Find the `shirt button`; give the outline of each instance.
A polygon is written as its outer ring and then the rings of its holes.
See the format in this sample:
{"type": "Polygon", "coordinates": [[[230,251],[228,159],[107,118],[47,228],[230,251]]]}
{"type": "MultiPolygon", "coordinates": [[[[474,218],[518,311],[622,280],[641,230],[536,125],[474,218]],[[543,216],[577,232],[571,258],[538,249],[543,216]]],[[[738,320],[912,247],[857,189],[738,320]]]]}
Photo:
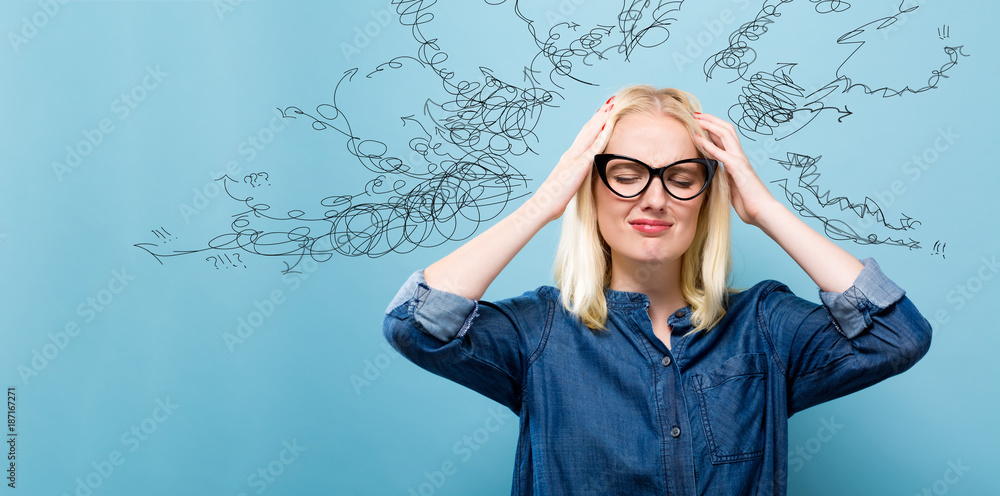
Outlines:
{"type": "Polygon", "coordinates": [[[669,366],[672,362],[670,356],[664,356],[661,361],[662,365],[666,367],[667,366],[669,366]]]}
{"type": "Polygon", "coordinates": [[[675,438],[679,437],[681,432],[679,427],[675,426],[673,427],[672,427],[670,431],[670,435],[675,438]]]}
{"type": "Polygon", "coordinates": [[[677,310],[674,315],[676,318],[680,318],[684,317],[685,313],[684,310],[677,310]]]}

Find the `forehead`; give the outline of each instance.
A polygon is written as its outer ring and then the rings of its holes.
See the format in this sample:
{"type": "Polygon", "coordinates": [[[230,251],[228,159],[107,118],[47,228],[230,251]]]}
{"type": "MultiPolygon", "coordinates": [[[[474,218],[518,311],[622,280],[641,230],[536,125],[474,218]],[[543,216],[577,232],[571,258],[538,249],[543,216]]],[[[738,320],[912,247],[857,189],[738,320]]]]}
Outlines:
{"type": "Polygon", "coordinates": [[[630,114],[620,118],[615,125],[605,151],[607,153],[623,155],[643,161],[654,167],[668,164],[682,159],[698,157],[698,153],[687,129],[684,125],[672,117],[643,114],[630,114]]]}

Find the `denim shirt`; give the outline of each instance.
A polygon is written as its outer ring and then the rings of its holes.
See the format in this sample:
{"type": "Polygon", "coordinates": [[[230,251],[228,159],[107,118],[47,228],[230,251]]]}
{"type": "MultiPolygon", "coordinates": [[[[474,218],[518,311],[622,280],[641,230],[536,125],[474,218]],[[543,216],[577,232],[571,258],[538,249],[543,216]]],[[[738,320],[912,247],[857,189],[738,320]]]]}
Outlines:
{"type": "Polygon", "coordinates": [[[592,332],[560,304],[558,289],[546,285],[517,297],[494,302],[472,300],[427,286],[420,270],[411,275],[387,308],[382,333],[393,347],[418,366],[474,390],[506,406],[519,416],[519,433],[511,495],[785,495],[787,484],[787,418],[798,411],[863,389],[910,368],[929,350],[931,325],[871,258],[853,283],[844,293],[819,292],[822,306],[800,298],[779,282],[768,280],[730,296],[725,317],[707,332],[691,333],[690,306],[677,311],[667,319],[672,331],[669,350],[654,333],[648,313],[649,300],[645,294],[605,289],[608,309],[607,332],[592,332]]]}

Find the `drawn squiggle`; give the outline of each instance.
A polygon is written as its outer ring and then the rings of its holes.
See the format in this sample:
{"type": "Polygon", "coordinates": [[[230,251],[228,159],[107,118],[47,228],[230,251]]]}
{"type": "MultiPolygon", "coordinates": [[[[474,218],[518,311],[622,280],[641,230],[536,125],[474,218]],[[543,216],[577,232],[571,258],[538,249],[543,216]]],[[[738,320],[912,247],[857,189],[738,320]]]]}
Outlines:
{"type": "Polygon", "coordinates": [[[435,0],[393,0],[392,5],[417,46],[412,54],[398,56],[376,65],[365,78],[387,77],[402,69],[430,70],[438,79],[445,98],[426,98],[422,115],[401,116],[404,127],[415,131],[406,144],[411,153],[405,158],[393,155],[383,140],[358,135],[338,100],[343,85],[352,81],[359,69],[348,70],[335,87],[332,101],[308,110],[292,105],[281,110],[285,118],[307,121],[313,130],[339,136],[351,157],[376,176],[367,182],[363,192],[327,196],[311,207],[278,212],[266,201],[240,192],[240,185],[228,176],[218,178],[228,196],[245,207],[234,215],[228,229],[198,249],[168,251],[153,243],[136,243],[162,263],[163,258],[213,250],[235,250],[263,256],[285,257],[285,272],[293,272],[305,257],[322,262],[335,255],[376,257],[464,239],[472,235],[480,223],[494,219],[512,201],[527,195],[527,178],[511,165],[510,158],[533,152],[532,145],[538,141],[534,131],[545,108],[555,107],[563,79],[592,85],[572,75],[576,64],[591,65],[613,53],[623,53],[626,59],[634,49],[655,46],[669,38],[670,13],[677,10],[682,2],[635,2],[622,8],[617,27],[600,25],[578,33],[579,24],[563,22],[549,29],[544,40],[536,36],[532,22],[524,17],[538,50],[525,67],[523,85],[504,80],[487,67],[480,67],[476,80],[462,79],[448,65],[449,56],[434,39],[425,35],[424,27],[434,19],[435,0]],[[548,80],[544,86],[537,76],[547,72],[548,80]],[[319,208],[319,214],[305,212],[319,208]]]}
{"type": "Polygon", "coordinates": [[[907,239],[887,237],[881,238],[875,233],[863,234],[843,220],[820,215],[807,206],[803,192],[807,194],[822,208],[834,207],[841,212],[850,212],[859,219],[870,217],[879,224],[895,231],[909,231],[916,228],[920,222],[904,214],[895,225],[887,222],[884,212],[876,202],[867,196],[862,202],[853,201],[844,196],[831,197],[831,191],[821,191],[818,182],[821,175],[818,171],[817,163],[822,158],[788,152],[785,160],[773,159],[789,171],[796,172],[795,187],[790,187],[788,178],[770,181],[781,188],[787,201],[803,217],[817,219],[822,223],[825,234],[832,240],[850,241],[864,245],[882,244],[917,249],[921,248],[920,243],[912,238],[907,239]]]}
{"type": "MultiPolygon", "coordinates": [[[[715,69],[736,71],[736,77],[730,83],[739,80],[746,81],[736,102],[729,110],[729,117],[735,123],[744,137],[753,141],[758,136],[774,136],[777,141],[791,136],[809,124],[824,111],[832,111],[838,114],[838,122],[853,114],[846,106],[838,107],[824,102],[835,92],[860,91],[866,95],[887,98],[921,93],[938,87],[940,80],[959,62],[959,58],[968,55],[963,52],[963,46],[946,46],[942,48],[949,59],[938,68],[931,70],[925,85],[915,89],[908,86],[898,89],[885,86],[876,88],[855,80],[843,73],[843,67],[868,43],[859,37],[872,29],[879,30],[888,28],[896,23],[900,16],[916,10],[916,6],[903,9],[901,4],[896,14],[871,21],[848,31],[836,40],[837,45],[855,45],[854,50],[836,67],[833,80],[810,92],[792,78],[792,71],[798,63],[780,63],[772,72],[758,71],[747,77],[751,66],[756,59],[756,52],[749,45],[751,41],[756,41],[767,32],[767,28],[780,16],[779,7],[794,0],[767,0],[753,21],[746,23],[732,33],[729,46],[705,60],[705,76],[710,80],[715,69]],[[783,126],[787,130],[778,136],[776,129],[783,126]]],[[[811,0],[819,14],[843,12],[851,6],[845,2],[811,0]]]]}
{"type": "Polygon", "coordinates": [[[739,26],[728,38],[729,45],[707,59],[704,65],[704,72],[707,80],[712,79],[714,70],[719,69],[736,71],[737,75],[727,83],[743,79],[751,64],[755,63],[757,54],[755,50],[750,47],[750,43],[759,40],[768,30],[768,26],[775,22],[775,18],[780,17],[779,7],[795,0],[765,0],[761,8],[753,20],[739,26]]]}
{"type": "Polygon", "coordinates": [[[743,87],[737,103],[730,108],[729,117],[737,126],[744,137],[753,140],[755,136],[773,136],[778,126],[793,123],[784,134],[774,139],[780,140],[799,132],[823,111],[833,111],[839,114],[838,122],[853,114],[846,106],[842,108],[826,104],[823,100],[838,91],[843,94],[856,89],[867,95],[888,98],[920,93],[937,88],[941,78],[947,78],[946,73],[958,63],[960,56],[965,56],[962,46],[943,48],[949,60],[936,69],[932,69],[926,85],[915,89],[908,86],[900,89],[886,87],[874,88],[862,83],[853,82],[850,77],[841,75],[821,88],[809,93],[792,78],[792,70],[799,64],[791,63],[780,64],[772,73],[761,71],[751,76],[747,85],[743,87]]]}
{"type": "Polygon", "coordinates": [[[670,37],[669,27],[678,20],[673,14],[680,11],[683,0],[661,0],[655,3],[647,0],[633,0],[625,3],[617,16],[617,24],[597,24],[590,28],[581,30],[581,25],[575,22],[564,22],[556,24],[546,32],[544,38],[539,35],[534,20],[523,14],[519,4],[515,1],[515,13],[525,24],[539,51],[526,69],[532,75],[545,72],[537,63],[544,59],[551,67],[548,80],[557,88],[562,89],[559,78],[566,78],[578,83],[590,85],[594,84],[572,74],[576,63],[591,67],[595,60],[606,60],[609,53],[621,54],[625,62],[637,48],[650,49],[666,43],[670,37]]]}
{"type": "Polygon", "coordinates": [[[326,196],[319,203],[322,215],[307,215],[303,208],[277,214],[267,202],[240,193],[229,176],[219,177],[229,198],[241,202],[246,209],[235,214],[227,232],[217,236],[200,249],[167,251],[152,243],[136,244],[162,262],[162,258],[211,250],[239,250],[256,255],[288,257],[285,272],[292,272],[306,256],[321,262],[334,255],[379,257],[389,253],[404,253],[419,247],[430,247],[471,236],[479,224],[496,218],[510,202],[527,195],[527,179],[509,163],[509,158],[531,152],[531,144],[538,141],[534,131],[544,107],[552,106],[559,94],[541,87],[528,77],[523,87],[502,80],[485,67],[480,68],[480,81],[459,80],[456,73],[446,68],[447,55],[435,41],[424,36],[420,27],[434,19],[428,8],[437,2],[396,0],[394,4],[402,24],[409,27],[418,46],[414,56],[401,56],[377,65],[366,78],[381,77],[410,65],[434,71],[447,97],[439,102],[427,98],[422,116],[402,116],[403,125],[419,132],[406,142],[411,153],[405,158],[393,156],[383,141],[358,136],[338,102],[341,87],[358,73],[357,69],[348,70],[334,89],[333,100],[307,111],[293,105],[282,110],[284,118],[306,120],[314,130],[340,135],[349,154],[368,170],[377,174],[358,194],[326,196]],[[259,224],[278,224],[277,228],[263,227],[259,224]]]}
{"type": "Polygon", "coordinates": [[[814,4],[814,8],[817,13],[823,14],[835,12],[843,12],[847,10],[851,7],[850,3],[840,0],[810,0],[810,2],[814,4]]]}
{"type": "MultiPolygon", "coordinates": [[[[521,197],[512,195],[517,186],[525,187],[527,180],[489,147],[478,150],[469,144],[470,152],[456,160],[445,154],[436,154],[431,133],[421,126],[423,135],[410,141],[410,149],[427,161],[426,171],[421,172],[401,159],[387,154],[385,143],[373,140],[363,140],[354,136],[348,117],[335,106],[340,86],[358,71],[347,72],[334,91],[334,104],[319,105],[313,114],[292,106],[282,110],[284,117],[291,119],[309,119],[312,128],[318,131],[335,131],[345,138],[345,148],[368,169],[381,174],[366,183],[364,192],[351,195],[330,195],[319,201],[318,207],[324,210],[321,216],[307,216],[305,211],[297,209],[277,214],[267,202],[237,192],[241,184],[228,176],[218,178],[227,196],[243,204],[248,209],[235,214],[227,232],[214,237],[204,247],[193,250],[162,251],[156,244],[136,243],[162,263],[163,258],[214,250],[236,250],[263,256],[288,257],[285,272],[293,272],[296,266],[307,257],[319,262],[329,260],[333,255],[378,257],[390,253],[406,253],[418,247],[430,247],[469,237],[475,231],[465,221],[471,221],[473,226],[493,219],[503,211],[509,202],[521,197]],[[263,222],[283,224],[292,223],[295,227],[270,230],[254,226],[263,222]]],[[[415,120],[404,117],[404,125],[415,120]]]]}

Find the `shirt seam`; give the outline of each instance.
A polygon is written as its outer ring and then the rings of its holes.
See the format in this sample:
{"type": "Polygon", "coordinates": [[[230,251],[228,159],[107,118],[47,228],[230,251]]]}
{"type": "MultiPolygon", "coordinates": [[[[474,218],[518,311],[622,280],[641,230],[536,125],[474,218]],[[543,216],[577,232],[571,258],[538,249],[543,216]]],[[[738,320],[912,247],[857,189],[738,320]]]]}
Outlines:
{"type": "Polygon", "coordinates": [[[785,286],[777,281],[770,281],[763,289],[757,299],[756,309],[758,326],[758,331],[762,336],[771,351],[770,356],[771,360],[777,365],[782,375],[787,379],[788,375],[787,365],[783,362],[772,337],[770,328],[765,318],[766,310],[764,307],[766,297],[785,286]]]}
{"type": "Polygon", "coordinates": [[[544,297],[547,307],[547,312],[546,321],[542,329],[541,335],[538,343],[528,356],[526,364],[521,379],[521,387],[520,392],[522,399],[525,398],[525,394],[528,386],[528,375],[531,368],[534,363],[541,355],[544,350],[551,331],[555,313],[554,302],[548,290],[544,287],[538,291],[540,295],[544,297]]]}

